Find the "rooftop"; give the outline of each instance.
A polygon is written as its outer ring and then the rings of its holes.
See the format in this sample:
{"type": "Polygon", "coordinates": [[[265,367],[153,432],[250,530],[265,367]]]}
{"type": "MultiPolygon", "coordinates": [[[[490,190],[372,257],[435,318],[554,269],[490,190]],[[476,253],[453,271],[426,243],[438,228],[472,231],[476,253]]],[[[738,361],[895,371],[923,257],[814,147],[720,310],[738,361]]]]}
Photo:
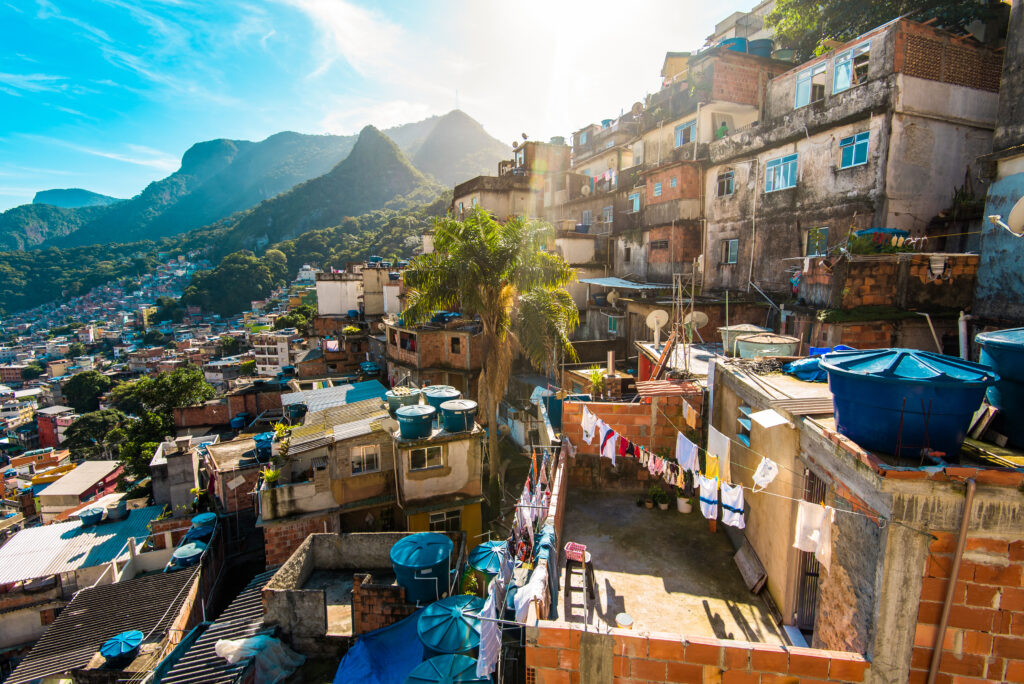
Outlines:
{"type": "Polygon", "coordinates": [[[127,555],[126,545],[128,538],[145,539],[149,534],[149,523],[163,512],[161,506],[152,506],[129,511],[125,519],[84,527],[79,520],[30,528],[20,531],[0,548],[0,585],[49,576],[103,564],[127,555]]]}
{"type": "Polygon", "coordinates": [[[48,486],[45,492],[45,496],[79,496],[115,471],[121,464],[117,461],[86,461],[48,486]]]}
{"type": "Polygon", "coordinates": [[[218,471],[224,472],[239,469],[239,462],[250,452],[255,452],[256,445],[254,439],[240,436],[230,441],[207,445],[206,449],[208,454],[216,466],[218,471]]]}
{"type": "Polygon", "coordinates": [[[304,404],[309,412],[320,411],[335,407],[371,399],[383,399],[387,390],[378,380],[370,380],[364,382],[360,382],[319,389],[301,391],[283,394],[281,398],[282,405],[286,407],[295,404],[304,404]]]}

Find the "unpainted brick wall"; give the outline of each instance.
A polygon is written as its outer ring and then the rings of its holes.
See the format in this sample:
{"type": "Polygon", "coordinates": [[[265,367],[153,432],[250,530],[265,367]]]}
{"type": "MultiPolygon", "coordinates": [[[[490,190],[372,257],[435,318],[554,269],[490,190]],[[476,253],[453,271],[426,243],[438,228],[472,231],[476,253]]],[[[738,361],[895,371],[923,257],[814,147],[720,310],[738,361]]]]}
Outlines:
{"type": "MultiPolygon", "coordinates": [[[[942,645],[943,652],[939,668],[939,681],[981,681],[1024,682],[1024,541],[969,536],[955,585],[949,621],[942,645]]],[[[953,532],[932,532],[936,538],[931,544],[925,568],[912,657],[910,683],[925,682],[938,633],[938,625],[948,586],[957,539],[953,532]]]]}
{"type": "Polygon", "coordinates": [[[356,574],[353,579],[352,606],[353,634],[358,635],[391,625],[412,614],[416,610],[416,606],[407,602],[404,587],[393,585],[374,584],[371,574],[356,574]]]}
{"type": "MultiPolygon", "coordinates": [[[[862,682],[870,665],[860,654],[797,647],[762,644],[655,633],[639,635],[626,630],[612,629],[612,673],[616,684],[631,682],[677,682],[719,684],[794,682],[862,682]]],[[[558,625],[543,621],[539,626],[527,629],[526,657],[527,681],[531,681],[531,669],[535,684],[587,684],[580,674],[587,671],[587,664],[580,662],[582,628],[558,625]]]]}
{"type": "Polygon", "coordinates": [[[341,533],[338,515],[323,515],[304,518],[295,521],[271,524],[264,526],[265,557],[267,567],[283,564],[298,547],[310,534],[325,532],[341,533]]]}

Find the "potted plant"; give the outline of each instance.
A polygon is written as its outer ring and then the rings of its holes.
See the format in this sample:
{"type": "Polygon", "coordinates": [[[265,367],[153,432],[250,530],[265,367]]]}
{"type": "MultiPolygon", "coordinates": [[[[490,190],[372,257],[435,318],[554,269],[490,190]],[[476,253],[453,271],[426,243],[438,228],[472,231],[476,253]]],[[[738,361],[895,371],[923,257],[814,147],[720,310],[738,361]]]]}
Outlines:
{"type": "Polygon", "coordinates": [[[604,368],[595,365],[588,369],[586,373],[591,385],[591,392],[595,399],[603,398],[603,394],[605,385],[605,375],[604,368]]]}
{"type": "Polygon", "coordinates": [[[639,507],[643,507],[644,505],[644,497],[643,495],[639,495],[636,499],[636,506],[639,507]]]}
{"type": "Polygon", "coordinates": [[[654,504],[660,504],[664,493],[660,487],[652,484],[648,491],[646,501],[646,508],[653,508],[654,504]]]}
{"type": "Polygon", "coordinates": [[[677,487],[675,488],[677,509],[680,513],[687,514],[692,512],[692,505],[684,489],[677,487]]]}
{"type": "Polygon", "coordinates": [[[668,493],[664,489],[658,488],[658,490],[655,501],[657,504],[659,509],[664,511],[668,509],[670,498],[668,493]]]}
{"type": "Polygon", "coordinates": [[[654,505],[654,498],[657,487],[652,485],[649,489],[644,498],[644,504],[647,509],[652,509],[654,505]]]}
{"type": "Polygon", "coordinates": [[[279,481],[281,473],[280,469],[276,468],[268,468],[270,467],[262,469],[262,475],[264,482],[265,488],[272,488],[276,487],[279,481]]]}

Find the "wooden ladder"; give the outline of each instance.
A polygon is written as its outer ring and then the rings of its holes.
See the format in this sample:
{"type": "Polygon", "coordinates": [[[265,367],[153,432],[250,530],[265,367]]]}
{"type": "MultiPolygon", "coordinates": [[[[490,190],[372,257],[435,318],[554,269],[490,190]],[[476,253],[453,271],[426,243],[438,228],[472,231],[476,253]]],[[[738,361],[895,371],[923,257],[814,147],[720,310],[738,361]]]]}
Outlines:
{"type": "Polygon", "coordinates": [[[675,345],[677,334],[677,329],[673,329],[666,341],[664,348],[660,357],[650,376],[649,380],[656,380],[663,371],[670,358],[675,345]]]}

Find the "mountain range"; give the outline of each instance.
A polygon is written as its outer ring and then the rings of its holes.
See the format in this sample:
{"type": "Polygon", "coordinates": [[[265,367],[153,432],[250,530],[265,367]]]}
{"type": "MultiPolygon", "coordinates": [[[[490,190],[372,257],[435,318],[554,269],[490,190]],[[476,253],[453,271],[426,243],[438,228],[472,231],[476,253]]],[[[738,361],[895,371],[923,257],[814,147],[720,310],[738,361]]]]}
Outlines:
{"type": "Polygon", "coordinates": [[[259,142],[219,139],[194,144],[183,156],[180,168],[168,177],[151,183],[133,198],[102,205],[95,203],[104,196],[86,191],[42,191],[35,202],[0,213],[0,250],[55,244],[68,246],[155,239],[222,222],[231,224],[231,242],[243,247],[290,237],[303,231],[337,224],[342,218],[384,207],[390,200],[411,194],[422,201],[436,195],[442,185],[449,186],[478,174],[492,172],[499,161],[510,156],[510,149],[486,133],[480,124],[458,109],[443,115],[381,131],[369,126],[357,136],[311,135],[284,131],[259,142]],[[49,198],[57,203],[43,204],[49,198]]]}
{"type": "Polygon", "coordinates": [[[40,204],[63,208],[76,208],[94,206],[104,206],[123,201],[120,199],[104,195],[80,188],[71,188],[67,189],[55,189],[39,191],[34,197],[32,204],[40,204]]]}

